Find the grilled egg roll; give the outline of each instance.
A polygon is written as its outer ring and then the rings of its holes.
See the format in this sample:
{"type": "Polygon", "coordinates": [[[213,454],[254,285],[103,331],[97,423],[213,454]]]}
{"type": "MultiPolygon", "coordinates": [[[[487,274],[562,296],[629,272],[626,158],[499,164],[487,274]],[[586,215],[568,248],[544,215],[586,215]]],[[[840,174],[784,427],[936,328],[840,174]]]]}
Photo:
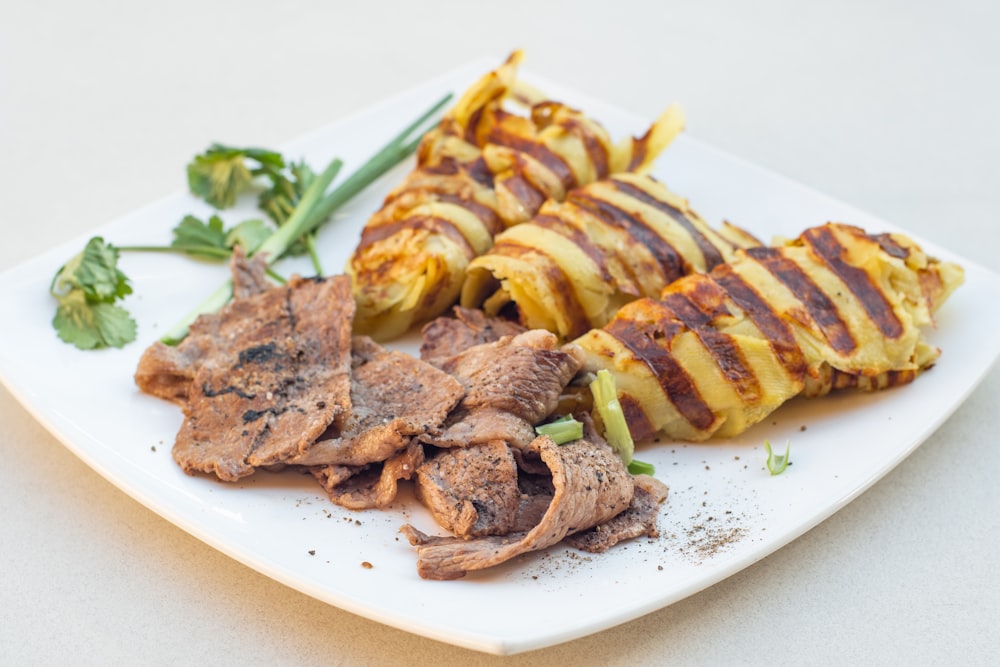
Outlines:
{"type": "Polygon", "coordinates": [[[383,340],[395,337],[413,325],[439,315],[456,302],[470,261],[490,248],[496,233],[532,218],[545,201],[562,199],[570,189],[623,170],[642,172],[683,128],[683,115],[677,106],[669,107],[641,138],[627,138],[616,145],[598,122],[567,106],[549,99],[515,77],[523,55],[518,51],[468,89],[440,123],[425,136],[418,150],[416,168],[388,195],[381,208],[368,220],[345,271],[351,276],[357,308],[355,331],[383,340]],[[510,103],[528,107],[528,115],[515,114],[506,108],[510,103]]]}
{"type": "Polygon", "coordinates": [[[608,369],[615,376],[621,403],[634,438],[641,440],[657,436],[694,441],[739,434],[795,395],[817,396],[846,387],[874,390],[907,383],[935,362],[941,352],[927,343],[920,328],[933,324],[933,313],[964,280],[962,267],[930,258],[911,240],[900,234],[871,235],[851,225],[831,223],[806,230],[797,238],[775,246],[738,250],[734,259],[705,274],[691,274],[666,287],[658,299],[644,298],[625,305],[605,327],[589,331],[575,341],[585,352],[584,370],[608,369]]]}
{"type": "Polygon", "coordinates": [[[481,308],[490,316],[504,315],[515,318],[527,328],[550,330],[566,341],[607,323],[622,305],[639,297],[655,297],[669,283],[692,272],[703,272],[732,259],[736,248],[761,245],[753,236],[727,223],[716,232],[686,202],[650,175],[623,173],[576,188],[561,202],[547,201],[531,221],[500,232],[490,250],[471,261],[460,298],[463,308],[481,308]]]}

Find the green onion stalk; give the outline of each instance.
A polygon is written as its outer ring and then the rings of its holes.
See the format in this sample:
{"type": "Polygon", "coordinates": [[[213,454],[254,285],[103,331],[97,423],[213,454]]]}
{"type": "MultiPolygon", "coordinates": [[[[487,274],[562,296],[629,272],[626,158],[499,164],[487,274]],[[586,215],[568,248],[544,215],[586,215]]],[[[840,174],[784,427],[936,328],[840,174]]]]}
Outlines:
{"type": "Polygon", "coordinates": [[[654,466],[634,459],[634,442],[618,397],[614,377],[607,369],[602,369],[597,372],[596,378],[590,385],[595,407],[600,415],[605,431],[605,437],[612,448],[619,456],[632,474],[654,474],[654,466]]]}
{"type": "MultiPolygon", "coordinates": [[[[335,211],[398,163],[416,150],[424,133],[411,138],[413,134],[441,109],[452,98],[450,93],[439,101],[392,139],[336,188],[324,195],[342,166],[341,160],[335,159],[309,185],[289,219],[257,248],[254,254],[262,253],[269,265],[281,258],[296,240],[305,236],[307,240],[335,211]]],[[[218,311],[232,299],[233,284],[230,278],[215,290],[211,295],[160,338],[164,344],[175,345],[185,338],[191,325],[200,315],[218,311]]],[[[313,265],[318,268],[318,259],[313,254],[313,265]]]]}

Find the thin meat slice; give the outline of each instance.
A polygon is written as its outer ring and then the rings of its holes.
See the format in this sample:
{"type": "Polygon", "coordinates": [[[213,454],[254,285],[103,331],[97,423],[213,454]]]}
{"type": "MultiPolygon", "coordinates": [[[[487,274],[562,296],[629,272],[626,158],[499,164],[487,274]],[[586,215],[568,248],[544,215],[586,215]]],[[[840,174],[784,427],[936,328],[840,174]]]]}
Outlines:
{"type": "Polygon", "coordinates": [[[331,501],[346,508],[356,510],[385,508],[394,501],[398,492],[398,481],[411,479],[417,469],[424,460],[423,448],[419,443],[411,442],[408,446],[382,463],[363,466],[322,466],[314,468],[312,472],[327,493],[331,501]]]}
{"type": "Polygon", "coordinates": [[[342,428],[330,428],[303,454],[288,459],[285,463],[306,466],[327,465],[357,466],[384,461],[407,446],[414,436],[436,433],[465,393],[462,385],[454,378],[433,366],[401,352],[387,350],[367,337],[356,336],[352,346],[351,413],[345,420],[342,428]]]}
{"type": "Polygon", "coordinates": [[[449,417],[441,435],[420,438],[425,442],[443,447],[467,446],[501,440],[515,447],[524,447],[535,438],[534,426],[554,410],[565,387],[580,367],[581,359],[573,345],[560,347],[554,334],[539,329],[512,336],[506,336],[495,342],[476,345],[441,363],[441,369],[455,377],[465,388],[465,396],[449,417]]]}
{"type": "MultiPolygon", "coordinates": [[[[339,427],[350,412],[350,352],[353,309],[349,280],[345,275],[324,279],[292,278],[286,285],[262,290],[249,278],[235,293],[243,295],[214,315],[202,316],[193,324],[189,335],[171,356],[155,346],[141,361],[136,381],[143,390],[181,402],[182,395],[185,417],[173,447],[174,458],[186,473],[213,473],[224,481],[233,481],[253,473],[257,467],[273,465],[302,454],[332,425],[339,427]]],[[[240,254],[234,254],[234,277],[254,274],[240,254]]]]}
{"type": "Polygon", "coordinates": [[[268,290],[272,285],[267,278],[267,257],[263,254],[255,256],[247,260],[242,246],[236,245],[233,251],[234,260],[230,266],[233,282],[233,299],[238,300],[245,299],[268,290]]]}
{"type": "Polygon", "coordinates": [[[430,511],[439,525],[460,537],[474,537],[486,535],[501,535],[511,532],[515,527],[522,495],[518,486],[518,469],[510,449],[503,441],[494,441],[482,445],[442,450],[417,469],[417,496],[430,511]]]}
{"type": "Polygon", "coordinates": [[[420,576],[427,579],[444,580],[461,578],[467,573],[492,567],[525,553],[546,548],[561,541],[565,536],[603,523],[630,506],[634,490],[633,482],[619,457],[606,447],[581,440],[558,446],[545,435],[529,444],[528,451],[536,453],[551,471],[554,494],[549,507],[539,523],[527,532],[470,539],[428,536],[410,525],[404,525],[401,530],[416,548],[418,557],[417,569],[420,576]]]}
{"type": "MultiPolygon", "coordinates": [[[[204,314],[191,325],[188,335],[176,347],[157,341],[144,351],[134,376],[137,386],[145,393],[177,403],[183,407],[187,403],[188,391],[201,364],[220,343],[220,330],[229,314],[219,313],[204,314]]],[[[266,290],[269,286],[266,277],[267,264],[263,255],[248,259],[240,246],[235,246],[230,264],[235,303],[266,290]]],[[[230,310],[244,310],[238,305],[231,305],[230,310]]]]}
{"type": "Polygon", "coordinates": [[[660,506],[667,497],[668,489],[663,483],[650,476],[641,475],[634,478],[635,488],[634,496],[628,509],[607,521],[592,528],[567,537],[565,543],[569,546],[592,553],[602,553],[620,542],[644,536],[654,538],[659,536],[657,522],[660,506]]]}
{"type": "Polygon", "coordinates": [[[424,360],[436,365],[448,358],[456,355],[473,346],[496,341],[505,336],[513,336],[524,332],[526,328],[514,321],[486,316],[481,310],[464,308],[456,306],[454,310],[455,317],[439,317],[426,324],[422,330],[422,343],[419,356],[424,360]]]}

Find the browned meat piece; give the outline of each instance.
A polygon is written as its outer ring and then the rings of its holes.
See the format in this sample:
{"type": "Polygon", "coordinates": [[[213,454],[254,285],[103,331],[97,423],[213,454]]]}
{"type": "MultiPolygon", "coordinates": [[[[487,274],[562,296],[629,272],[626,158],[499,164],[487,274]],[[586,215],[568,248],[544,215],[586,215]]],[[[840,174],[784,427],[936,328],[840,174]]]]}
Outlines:
{"type": "MultiPolygon", "coordinates": [[[[182,405],[186,405],[189,388],[200,365],[218,343],[222,319],[218,314],[202,316],[182,343],[176,346],[169,346],[157,341],[145,350],[134,377],[136,384],[144,392],[182,405]]],[[[230,265],[233,281],[234,296],[237,301],[263,291],[267,288],[266,273],[267,264],[263,256],[247,259],[241,247],[236,246],[230,265]]]]}
{"type": "Polygon", "coordinates": [[[452,537],[431,537],[409,525],[403,526],[402,531],[417,549],[419,574],[422,578],[443,580],[460,578],[469,572],[492,567],[524,553],[545,548],[561,541],[565,536],[605,522],[628,507],[633,497],[633,482],[622,462],[609,448],[580,440],[559,447],[545,435],[530,443],[528,451],[538,454],[551,471],[554,494],[547,510],[539,523],[527,532],[467,539],[452,537]]]}
{"type": "Polygon", "coordinates": [[[352,349],[351,412],[341,429],[331,428],[302,455],[290,458],[285,463],[301,465],[340,465],[357,466],[386,460],[396,452],[406,447],[413,436],[437,431],[464,394],[464,389],[456,379],[426,363],[401,352],[387,350],[367,337],[354,337],[352,349]]]}
{"type": "Polygon", "coordinates": [[[454,307],[455,317],[439,317],[426,324],[422,330],[422,343],[420,351],[421,359],[436,365],[446,358],[454,356],[473,346],[496,341],[505,336],[523,333],[526,329],[516,322],[487,316],[480,310],[454,307]]]}
{"type": "Polygon", "coordinates": [[[668,490],[663,483],[649,476],[638,476],[634,478],[635,492],[629,508],[606,522],[590,529],[567,537],[564,543],[569,546],[593,553],[602,553],[622,541],[643,536],[654,538],[659,536],[657,521],[660,506],[666,498],[668,490]]]}
{"type": "Polygon", "coordinates": [[[137,367],[134,379],[139,389],[145,393],[173,402],[183,407],[187,404],[189,388],[202,361],[208,353],[208,349],[201,349],[198,344],[210,344],[213,336],[201,336],[193,338],[189,335],[192,344],[173,346],[169,346],[157,341],[145,350],[137,367]]]}
{"type": "Polygon", "coordinates": [[[231,270],[233,281],[233,299],[238,300],[248,298],[265,291],[272,287],[267,278],[267,263],[265,255],[258,255],[246,260],[242,246],[235,246],[234,251],[234,259],[231,263],[231,270]]]}
{"type": "Polygon", "coordinates": [[[158,343],[146,351],[136,374],[136,382],[145,391],[183,404],[185,418],[172,449],[175,460],[187,473],[212,472],[225,481],[233,481],[252,473],[256,467],[275,464],[305,452],[332,423],[339,428],[350,411],[350,333],[354,307],[347,276],[324,279],[292,278],[287,285],[260,291],[259,265],[236,252],[233,259],[234,291],[241,296],[217,313],[200,317],[191,327],[188,337],[171,353],[158,343]]]}
{"type": "Polygon", "coordinates": [[[510,448],[501,440],[482,445],[441,451],[417,469],[417,495],[442,527],[461,537],[507,534],[515,527],[521,495],[518,486],[518,471],[510,448]]]}
{"type": "Polygon", "coordinates": [[[516,447],[526,446],[535,436],[533,427],[556,407],[562,390],[579,369],[580,361],[573,346],[557,347],[556,335],[535,329],[513,337],[505,337],[495,342],[475,346],[440,363],[442,370],[456,377],[466,389],[466,395],[448,419],[444,430],[439,436],[421,437],[423,441],[443,447],[464,446],[499,440],[516,447]]]}
{"type": "Polygon", "coordinates": [[[409,480],[424,460],[423,448],[419,443],[411,442],[407,447],[384,462],[362,466],[324,466],[313,468],[312,472],[326,491],[332,502],[349,509],[357,510],[383,508],[391,504],[396,498],[399,480],[409,480]]]}

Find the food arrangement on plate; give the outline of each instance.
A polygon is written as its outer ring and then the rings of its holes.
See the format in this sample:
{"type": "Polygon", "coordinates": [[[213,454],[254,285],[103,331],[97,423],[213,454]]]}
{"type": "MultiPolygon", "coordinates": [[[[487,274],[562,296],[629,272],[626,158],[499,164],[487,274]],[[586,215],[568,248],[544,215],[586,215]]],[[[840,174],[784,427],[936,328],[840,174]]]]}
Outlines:
{"type": "MultiPolygon", "coordinates": [[[[334,503],[353,509],[387,507],[406,482],[449,536],[431,536],[409,525],[401,527],[417,552],[417,572],[426,579],[452,579],[561,542],[590,551],[605,551],[624,539],[657,535],[657,516],[668,491],[633,455],[633,442],[661,437],[693,441],[737,435],[795,395],[818,396],[840,389],[877,390],[910,382],[935,361],[939,352],[925,341],[921,330],[933,324],[934,312],[962,282],[962,268],[927,256],[909,238],[832,222],[807,227],[798,237],[764,244],[752,232],[727,223],[714,227],[646,171],[684,126],[681,111],[670,106],[642,137],[613,142],[597,121],[517,81],[518,52],[471,87],[416,146],[417,165],[369,219],[344,274],[271,283],[270,264],[296,242],[308,251],[309,236],[337,202],[322,196],[340,165],[292,183],[268,168],[277,162],[265,152],[239,153],[235,164],[257,161],[241,180],[262,176],[276,183],[266,202],[287,231],[259,240],[252,225],[226,232],[233,280],[220,292],[230,303],[193,319],[183,333],[147,348],[134,375],[140,390],[178,404],[185,414],[172,454],[183,470],[234,482],[262,470],[296,469],[313,475],[334,503]],[[383,346],[415,326],[423,333],[419,358],[383,346]]],[[[126,291],[125,279],[111,271],[115,247],[87,245],[112,277],[99,286],[112,295],[126,291]]],[[[83,259],[70,262],[53,284],[56,294],[83,300],[71,278],[83,259]]],[[[219,235],[222,223],[187,226],[219,235]]],[[[115,319],[102,308],[94,320],[115,319]]],[[[235,157],[219,148],[214,159],[235,157]]]]}

